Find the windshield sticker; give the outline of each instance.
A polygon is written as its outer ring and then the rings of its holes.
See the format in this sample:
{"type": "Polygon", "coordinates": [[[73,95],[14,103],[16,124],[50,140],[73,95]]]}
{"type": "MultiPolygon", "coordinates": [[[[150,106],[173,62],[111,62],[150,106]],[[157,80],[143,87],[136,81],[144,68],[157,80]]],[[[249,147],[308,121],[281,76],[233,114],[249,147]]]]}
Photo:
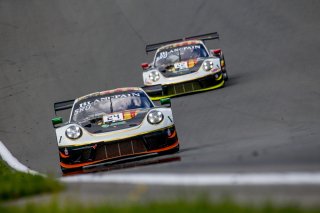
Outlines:
{"type": "Polygon", "coordinates": [[[158,58],[157,56],[158,61],[159,59],[163,59],[167,58],[170,54],[183,51],[188,50],[201,49],[201,46],[199,45],[189,45],[191,46],[187,46],[171,49],[167,51],[162,51],[160,52],[158,58]]]}
{"type": "Polygon", "coordinates": [[[168,57],[168,52],[166,51],[164,52],[160,52],[160,54],[158,58],[159,59],[163,59],[168,57]]]}
{"type": "Polygon", "coordinates": [[[112,99],[117,99],[131,97],[140,97],[140,93],[138,92],[131,92],[133,93],[121,94],[111,96],[98,98],[93,101],[85,101],[79,104],[79,108],[75,109],[74,111],[74,115],[76,115],[81,112],[89,110],[91,107],[97,105],[97,104],[107,102],[111,100],[112,99]]]}
{"type": "Polygon", "coordinates": [[[139,110],[136,110],[132,111],[127,111],[123,112],[124,120],[128,120],[133,118],[138,114],[139,110]]]}

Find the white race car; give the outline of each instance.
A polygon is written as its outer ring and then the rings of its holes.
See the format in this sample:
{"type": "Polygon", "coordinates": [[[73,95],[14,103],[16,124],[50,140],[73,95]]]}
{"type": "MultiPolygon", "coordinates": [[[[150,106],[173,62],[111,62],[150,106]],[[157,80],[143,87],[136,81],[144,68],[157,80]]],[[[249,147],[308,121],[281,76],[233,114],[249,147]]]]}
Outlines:
{"type": "Polygon", "coordinates": [[[153,62],[140,64],[144,70],[143,75],[144,89],[153,100],[158,100],[162,98],[167,98],[188,93],[204,91],[218,88],[224,86],[225,82],[228,78],[224,56],[221,49],[208,50],[204,43],[207,40],[218,39],[219,36],[217,32],[207,34],[149,45],[146,46],[146,52],[156,51],[153,62]]]}
{"type": "MultiPolygon", "coordinates": [[[[74,100],[59,102],[54,104],[55,112],[72,108],[69,120],[64,125],[61,117],[57,117],[51,120],[55,129],[59,151],[61,169],[64,173],[108,162],[118,162],[122,159],[153,154],[178,152],[179,148],[179,144],[171,110],[168,106],[160,107],[155,106],[144,91],[140,88],[123,88],[119,89],[93,93],[74,100]]],[[[160,102],[171,106],[170,99],[162,99],[160,102]]]]}

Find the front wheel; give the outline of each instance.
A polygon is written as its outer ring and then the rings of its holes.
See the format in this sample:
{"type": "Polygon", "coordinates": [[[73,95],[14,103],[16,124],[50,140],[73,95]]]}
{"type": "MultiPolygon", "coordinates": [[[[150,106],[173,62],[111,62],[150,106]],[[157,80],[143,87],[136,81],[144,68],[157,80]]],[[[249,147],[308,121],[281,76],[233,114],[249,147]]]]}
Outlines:
{"type": "Polygon", "coordinates": [[[180,147],[179,149],[180,145],[177,145],[176,147],[170,150],[164,151],[160,153],[161,155],[172,154],[179,152],[180,147]]]}
{"type": "Polygon", "coordinates": [[[223,77],[226,82],[228,79],[228,75],[226,71],[224,72],[223,73],[223,77]]]}
{"type": "Polygon", "coordinates": [[[221,61],[221,68],[223,75],[224,81],[227,81],[228,80],[228,76],[226,68],[226,64],[224,56],[224,54],[222,54],[220,59],[221,61]]]}
{"type": "Polygon", "coordinates": [[[81,171],[81,168],[69,169],[62,167],[61,166],[61,170],[63,175],[67,175],[74,172],[81,171]]]}

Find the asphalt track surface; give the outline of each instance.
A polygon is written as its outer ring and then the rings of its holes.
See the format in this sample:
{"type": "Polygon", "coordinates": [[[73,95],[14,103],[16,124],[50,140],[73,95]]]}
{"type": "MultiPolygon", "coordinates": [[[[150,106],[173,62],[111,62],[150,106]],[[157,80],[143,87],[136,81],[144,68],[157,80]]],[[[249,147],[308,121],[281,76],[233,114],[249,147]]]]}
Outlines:
{"type": "Polygon", "coordinates": [[[170,0],[154,1],[145,0],[133,1],[129,0],[113,1],[41,1],[32,1],[0,0],[0,139],[21,162],[36,171],[61,176],[54,130],[51,125],[51,118],[54,117],[53,103],[78,97],[92,92],[128,86],[142,86],[142,73],[139,63],[152,61],[152,54],[147,56],[143,50],[147,44],[216,31],[220,32],[221,40],[206,42],[209,48],[223,48],[230,78],[224,88],[216,90],[172,99],[172,106],[182,152],[172,156],[176,160],[169,162],[108,171],[112,173],[211,173],[232,172],[247,173],[301,171],[311,172],[320,170],[320,57],[320,1],[246,1],[174,1],[170,0]]]}

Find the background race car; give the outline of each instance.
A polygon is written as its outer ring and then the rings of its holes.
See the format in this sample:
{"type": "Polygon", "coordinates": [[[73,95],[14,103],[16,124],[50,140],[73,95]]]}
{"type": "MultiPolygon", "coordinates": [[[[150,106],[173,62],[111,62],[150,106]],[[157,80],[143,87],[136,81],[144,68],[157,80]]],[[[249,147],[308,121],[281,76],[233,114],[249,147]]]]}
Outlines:
{"type": "MultiPolygon", "coordinates": [[[[171,110],[169,107],[156,107],[144,91],[140,88],[124,88],[94,93],[81,97],[75,100],[60,102],[54,104],[55,111],[58,111],[72,108],[69,120],[64,125],[61,117],[57,117],[51,120],[55,128],[60,158],[60,165],[63,172],[66,172],[101,164],[108,162],[118,162],[124,159],[126,160],[131,157],[177,152],[180,148],[171,110]]],[[[170,99],[162,99],[161,104],[170,104],[170,99]]]]}
{"type": "Polygon", "coordinates": [[[153,100],[158,100],[162,98],[169,97],[194,92],[204,91],[218,88],[224,86],[225,82],[228,78],[224,56],[221,49],[208,50],[204,43],[207,40],[218,39],[220,35],[216,32],[207,34],[159,43],[146,46],[146,52],[156,51],[153,62],[149,63],[142,63],[141,66],[144,70],[143,75],[144,86],[143,88],[153,100]]]}

